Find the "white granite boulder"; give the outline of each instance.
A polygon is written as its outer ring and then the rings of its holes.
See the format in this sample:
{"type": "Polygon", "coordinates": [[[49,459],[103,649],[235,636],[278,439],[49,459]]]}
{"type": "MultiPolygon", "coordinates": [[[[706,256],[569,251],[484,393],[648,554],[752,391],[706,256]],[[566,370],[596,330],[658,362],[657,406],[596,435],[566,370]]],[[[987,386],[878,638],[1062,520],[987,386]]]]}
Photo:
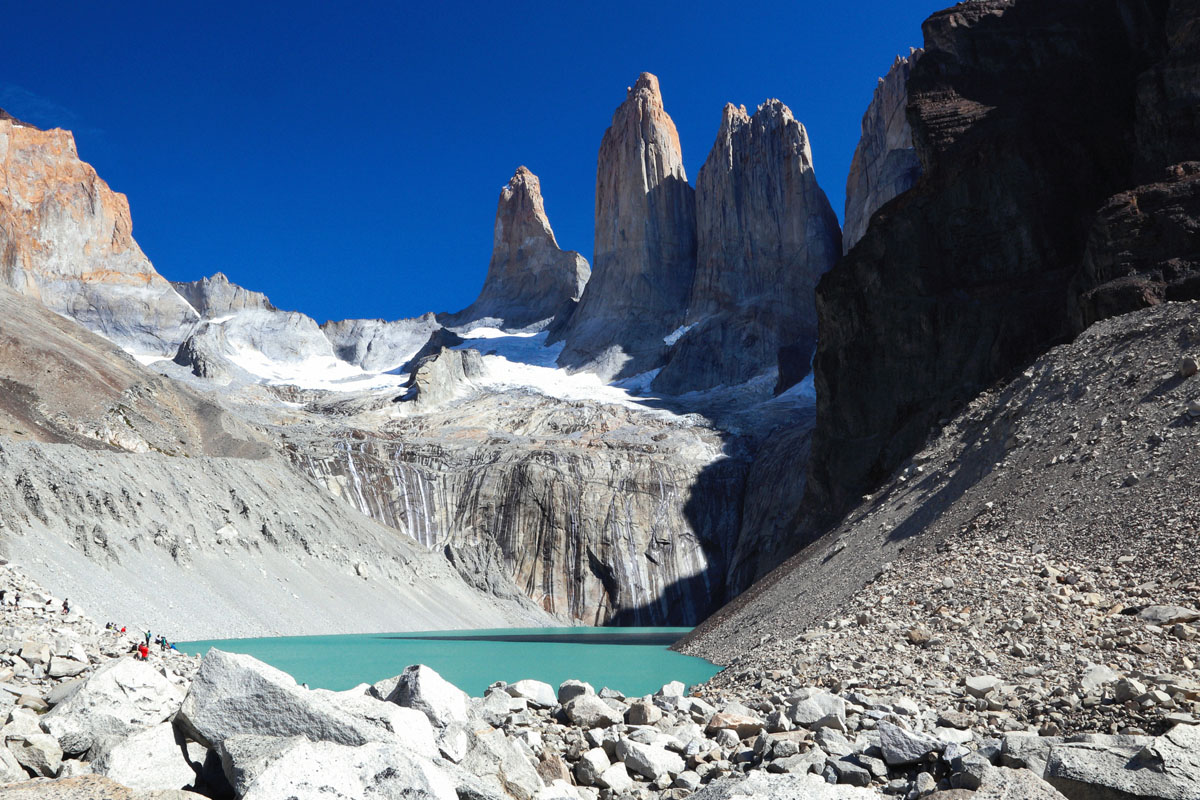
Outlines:
{"type": "Polygon", "coordinates": [[[121,658],[107,664],[96,671],[67,698],[42,717],[42,727],[56,738],[67,754],[80,754],[86,752],[106,737],[122,736],[165,722],[179,709],[183,696],[183,691],[147,663],[128,658],[121,658]]]}

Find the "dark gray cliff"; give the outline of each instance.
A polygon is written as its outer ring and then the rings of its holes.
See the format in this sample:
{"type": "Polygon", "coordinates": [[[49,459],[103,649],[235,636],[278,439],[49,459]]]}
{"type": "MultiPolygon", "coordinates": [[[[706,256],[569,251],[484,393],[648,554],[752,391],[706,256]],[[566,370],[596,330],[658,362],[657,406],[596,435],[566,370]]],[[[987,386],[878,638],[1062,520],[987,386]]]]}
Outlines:
{"type": "Polygon", "coordinates": [[[817,289],[820,337],[815,366],[818,407],[806,501],[816,528],[829,523],[923,442],[932,425],[1001,377],[1071,334],[1068,310],[1071,278],[1081,266],[1094,214],[1112,194],[1135,185],[1135,169],[1150,151],[1137,140],[1139,78],[1166,55],[1165,4],[1160,2],[989,0],[960,5],[933,15],[924,23],[925,51],[909,76],[909,119],[923,174],[915,187],[875,213],[866,234],[817,289]]]}

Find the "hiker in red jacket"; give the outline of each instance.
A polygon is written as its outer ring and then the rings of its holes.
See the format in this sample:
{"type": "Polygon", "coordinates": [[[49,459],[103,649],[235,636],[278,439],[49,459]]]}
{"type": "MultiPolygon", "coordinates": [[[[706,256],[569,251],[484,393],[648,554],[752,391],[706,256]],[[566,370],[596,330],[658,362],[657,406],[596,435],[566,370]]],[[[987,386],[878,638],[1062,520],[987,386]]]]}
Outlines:
{"type": "Polygon", "coordinates": [[[144,661],[148,660],[148,654],[149,650],[145,643],[143,643],[138,646],[138,652],[140,659],[144,661]]]}

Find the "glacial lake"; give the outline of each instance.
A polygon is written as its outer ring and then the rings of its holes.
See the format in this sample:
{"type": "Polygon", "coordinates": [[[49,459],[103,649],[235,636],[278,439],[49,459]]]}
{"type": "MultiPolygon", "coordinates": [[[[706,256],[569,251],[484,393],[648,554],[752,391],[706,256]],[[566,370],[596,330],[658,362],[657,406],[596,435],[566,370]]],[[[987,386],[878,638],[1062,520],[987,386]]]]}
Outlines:
{"type": "Polygon", "coordinates": [[[555,687],[569,678],[587,681],[598,690],[606,685],[629,696],[643,696],[676,679],[691,687],[715,675],[720,669],[707,661],[667,649],[691,628],[527,628],[208,640],[175,643],[185,653],[203,655],[211,647],[252,656],[286,672],[312,688],[343,690],[398,675],[408,664],[426,664],[474,697],[481,696],[494,681],[541,680],[555,687]]]}

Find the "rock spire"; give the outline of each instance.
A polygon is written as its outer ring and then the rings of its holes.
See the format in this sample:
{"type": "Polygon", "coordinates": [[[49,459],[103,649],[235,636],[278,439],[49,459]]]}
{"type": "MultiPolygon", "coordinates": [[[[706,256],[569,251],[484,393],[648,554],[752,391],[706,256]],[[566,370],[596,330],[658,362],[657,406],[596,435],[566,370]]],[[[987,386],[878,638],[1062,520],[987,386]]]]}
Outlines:
{"type": "Polygon", "coordinates": [[[777,365],[780,348],[796,347],[805,372],[816,340],[815,286],[821,275],[833,266],[841,251],[839,223],[815,177],[808,134],[784,103],[771,98],[750,117],[745,108],[726,104],[717,138],[697,180],[697,266],[688,304],[687,329],[674,348],[669,361],[653,384],[656,390],[675,393],[741,383],[777,365]]]}
{"type": "Polygon", "coordinates": [[[907,86],[910,72],[925,50],[911,47],[909,57],[897,56],[886,76],[879,79],[871,102],[862,119],[861,136],[853,157],[846,185],[843,243],[846,252],[862,237],[873,213],[890,200],[913,186],[921,172],[920,163],[913,145],[911,129],[906,112],[908,100],[907,86]]]}
{"type": "Polygon", "coordinates": [[[590,268],[585,258],[575,251],[565,251],[559,248],[546,213],[538,177],[524,166],[520,166],[500,194],[495,220],[493,250],[483,288],[474,303],[462,311],[448,317],[446,323],[453,325],[488,318],[500,319],[505,327],[523,327],[552,317],[581,296],[590,274],[590,268]]]}
{"type": "Polygon", "coordinates": [[[643,72],[615,112],[610,126],[603,136],[598,157],[593,275],[565,331],[566,344],[558,362],[563,367],[592,369],[606,379],[628,376],[659,365],[665,349],[662,339],[682,323],[694,274],[696,245],[695,194],[685,175],[678,132],[664,108],[657,77],[643,72]]]}

